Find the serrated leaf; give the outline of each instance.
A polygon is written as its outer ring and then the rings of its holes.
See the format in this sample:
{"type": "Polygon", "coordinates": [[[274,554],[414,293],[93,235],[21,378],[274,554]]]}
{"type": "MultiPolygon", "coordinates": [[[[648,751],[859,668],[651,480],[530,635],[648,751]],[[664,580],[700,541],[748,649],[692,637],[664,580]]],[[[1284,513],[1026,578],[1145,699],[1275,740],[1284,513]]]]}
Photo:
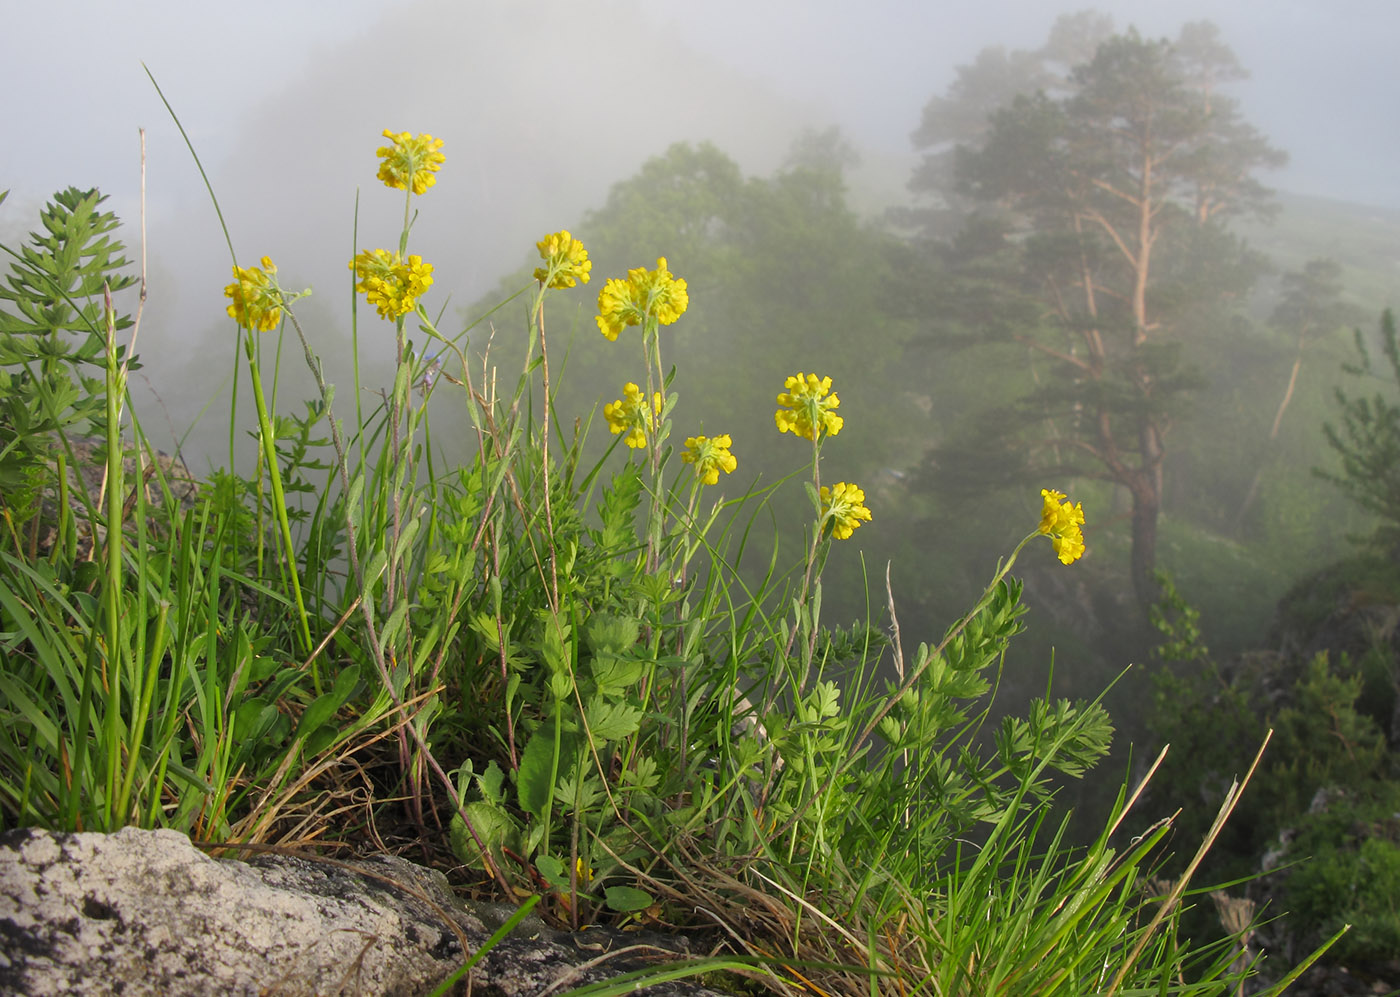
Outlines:
{"type": "Polygon", "coordinates": [[[640,634],[640,622],[633,617],[609,614],[596,614],[590,619],[586,629],[586,641],[590,649],[596,654],[620,654],[629,650],[636,645],[640,634]]]}
{"type": "Polygon", "coordinates": [[[606,741],[618,741],[636,732],[640,725],[642,710],[625,702],[612,702],[600,699],[593,699],[588,705],[585,713],[588,729],[595,738],[606,741]]]}
{"type": "Polygon", "coordinates": [[[595,656],[589,665],[596,686],[600,692],[606,693],[611,692],[616,693],[628,689],[638,682],[646,670],[647,662],[606,652],[595,656]]]}
{"type": "Polygon", "coordinates": [[[567,646],[569,627],[550,620],[545,623],[541,634],[540,649],[543,660],[552,673],[569,673],[572,662],[572,656],[567,646]]]}

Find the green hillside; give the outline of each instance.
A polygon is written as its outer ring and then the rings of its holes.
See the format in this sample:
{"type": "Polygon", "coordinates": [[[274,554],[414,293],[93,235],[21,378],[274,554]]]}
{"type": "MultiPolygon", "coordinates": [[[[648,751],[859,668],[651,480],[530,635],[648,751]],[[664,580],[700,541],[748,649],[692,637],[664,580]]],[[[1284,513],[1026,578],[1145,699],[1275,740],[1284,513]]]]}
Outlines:
{"type": "Polygon", "coordinates": [[[1296,269],[1314,257],[1332,258],[1344,268],[1344,279],[1350,299],[1374,315],[1400,301],[1400,210],[1362,205],[1332,199],[1280,192],[1276,195],[1280,211],[1271,224],[1251,222],[1239,224],[1239,232],[1258,248],[1267,254],[1280,270],[1296,269]]]}

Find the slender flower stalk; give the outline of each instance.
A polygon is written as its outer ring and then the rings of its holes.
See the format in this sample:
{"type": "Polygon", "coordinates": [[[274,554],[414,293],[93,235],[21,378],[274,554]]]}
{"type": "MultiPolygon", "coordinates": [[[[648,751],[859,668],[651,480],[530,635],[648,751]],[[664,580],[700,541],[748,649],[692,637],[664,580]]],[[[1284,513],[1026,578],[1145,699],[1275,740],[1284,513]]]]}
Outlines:
{"type": "MultiPolygon", "coordinates": [[[[944,637],[931,653],[922,657],[921,661],[886,699],[885,704],[865,725],[848,750],[852,757],[862,748],[896,704],[913,688],[932,662],[938,661],[945,648],[962,634],[966,628],[994,598],[999,587],[1011,570],[1021,552],[1029,542],[1044,534],[1055,540],[1054,534],[1045,528],[1048,524],[1052,530],[1058,526],[1063,534],[1069,534],[1071,525],[1076,533],[1084,521],[1081,503],[1070,506],[1064,494],[1051,490],[1042,490],[1044,505],[1041,524],[1022,539],[1005,560],[1000,562],[992,578],[974,606],[944,637]]],[[[824,797],[835,781],[837,774],[833,771],[818,792],[814,794],[774,832],[773,837],[780,838],[789,832],[814,800],[824,797]]]]}
{"type": "MultiPolygon", "coordinates": [[[[548,541],[552,545],[554,541],[554,532],[550,477],[550,454],[549,413],[553,410],[544,316],[544,301],[547,290],[571,288],[580,282],[587,283],[590,279],[592,263],[582,242],[565,229],[547,236],[536,244],[545,266],[535,269],[534,275],[539,285],[532,313],[540,347],[544,403],[544,422],[540,437],[544,511],[548,541]]],[[[557,614],[560,603],[556,556],[550,554],[550,604],[557,614]]],[[[527,369],[531,361],[527,350],[527,369]]]]}
{"type": "MultiPolygon", "coordinates": [[[[305,653],[310,655],[314,648],[300,584],[298,567],[287,515],[287,507],[275,445],[275,437],[263,389],[253,336],[247,336],[244,343],[259,424],[259,437],[273,492],[273,502],[284,551],[286,566],[298,612],[298,620],[305,653]]],[[[283,308],[292,300],[305,295],[284,295],[276,279],[277,269],[269,257],[263,256],[260,267],[241,268],[234,264],[235,282],[225,287],[224,294],[232,300],[226,311],[242,328],[252,332],[267,332],[280,321],[283,308]]],[[[313,660],[312,674],[315,691],[320,694],[319,670],[313,660]]]]}
{"type": "MultiPolygon", "coordinates": [[[[686,281],[671,274],[666,257],[658,257],[656,269],[633,268],[625,278],[610,278],[599,293],[597,324],[602,335],[614,342],[625,327],[641,326],[644,361],[646,368],[646,397],[661,400],[662,404],[656,406],[657,426],[646,438],[650,443],[651,488],[652,502],[647,545],[647,569],[654,572],[659,567],[664,508],[664,492],[662,454],[666,433],[664,397],[660,393],[665,378],[660,349],[660,326],[673,324],[687,310],[689,301],[686,281]]],[[[629,434],[629,445],[636,445],[637,436],[629,434]]]]}
{"type": "MultiPolygon", "coordinates": [[[[812,474],[811,493],[814,497],[816,521],[808,549],[798,602],[801,612],[808,613],[811,594],[820,576],[819,561],[823,556],[822,543],[830,538],[845,539],[863,522],[871,518],[870,510],[863,505],[864,493],[856,486],[841,482],[832,490],[821,485],[821,448],[826,439],[839,433],[845,422],[834,410],[840,405],[840,398],[831,391],[832,378],[799,372],[785,379],[785,390],[776,396],[775,424],[780,434],[788,431],[810,441],[812,450],[812,474]]],[[[812,619],[805,628],[810,638],[804,643],[802,675],[798,683],[798,694],[805,692],[816,647],[817,621],[812,619]]],[[[797,632],[804,627],[794,626],[790,631],[784,654],[790,654],[797,632]]]]}

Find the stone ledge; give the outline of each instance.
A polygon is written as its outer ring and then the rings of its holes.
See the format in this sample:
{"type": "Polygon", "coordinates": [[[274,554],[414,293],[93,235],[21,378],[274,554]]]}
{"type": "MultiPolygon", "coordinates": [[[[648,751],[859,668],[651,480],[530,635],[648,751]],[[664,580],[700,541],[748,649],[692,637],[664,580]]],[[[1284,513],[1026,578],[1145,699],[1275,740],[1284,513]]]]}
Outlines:
{"type": "MultiPolygon", "coordinates": [[[[233,995],[415,995],[429,992],[489,936],[493,919],[486,907],[475,913],[453,895],[443,875],[385,855],[355,864],[267,853],[246,861],[210,859],[179,832],[128,828],[114,834],[62,834],[27,828],[0,834],[0,992],[34,995],[233,995]]],[[[488,997],[526,997],[557,986],[556,992],[615,976],[647,964],[633,953],[589,967],[605,949],[634,946],[639,939],[622,932],[592,932],[580,937],[550,931],[537,919],[529,919],[473,969],[471,993],[488,997]]],[[[646,989],[668,997],[713,997],[713,990],[678,981],[646,989]]],[[[669,948],[651,962],[685,958],[684,941],[652,937],[647,942],[669,948]]]]}

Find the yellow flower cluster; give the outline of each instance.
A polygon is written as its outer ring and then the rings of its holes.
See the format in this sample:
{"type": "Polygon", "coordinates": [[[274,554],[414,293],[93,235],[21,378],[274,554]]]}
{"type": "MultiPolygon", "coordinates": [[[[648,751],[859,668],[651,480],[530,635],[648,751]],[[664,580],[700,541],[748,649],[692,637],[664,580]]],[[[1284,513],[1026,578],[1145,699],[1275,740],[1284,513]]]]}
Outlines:
{"type": "Polygon", "coordinates": [[[628,382],[624,387],[624,397],[604,405],[604,414],[613,435],[627,431],[625,442],[630,448],[641,449],[647,445],[647,434],[655,429],[656,419],[663,409],[663,399],[661,393],[655,393],[650,408],[646,403],[643,393],[637,384],[628,382]]]}
{"type": "Polygon", "coordinates": [[[1081,526],[1085,522],[1081,503],[1070,504],[1065,494],[1054,490],[1042,489],[1043,505],[1042,520],[1037,530],[1051,539],[1055,551],[1062,563],[1068,565],[1081,557],[1085,550],[1081,526]]]}
{"type": "Polygon", "coordinates": [[[247,268],[233,267],[234,282],[226,286],[223,294],[233,301],[227,308],[227,313],[242,327],[251,331],[265,332],[277,327],[281,317],[281,296],[273,276],[278,270],[269,257],[265,256],[260,261],[261,265],[247,268]]]}
{"type": "Polygon", "coordinates": [[[862,489],[853,484],[842,482],[830,487],[823,486],[820,491],[823,522],[830,522],[832,534],[837,540],[849,538],[862,521],[869,521],[873,518],[870,510],[863,504],[865,497],[862,489]]]}
{"type": "Polygon", "coordinates": [[[829,394],[832,382],[830,377],[819,378],[815,375],[799,373],[785,380],[786,391],[777,396],[777,403],[784,407],[775,412],[775,421],[779,432],[790,432],[815,442],[818,438],[837,435],[843,426],[843,419],[833,411],[841,404],[837,395],[829,394]]]}
{"type": "Polygon", "coordinates": [[[688,308],[688,294],[685,280],[676,278],[669,272],[666,258],[657,259],[657,269],[648,271],[644,268],[630,269],[626,279],[610,278],[599,294],[597,323],[602,334],[611,341],[615,341],[623,328],[630,325],[644,325],[648,318],[654,318],[662,325],[673,324],[688,308]]]}
{"type": "Polygon", "coordinates": [[[419,134],[416,138],[408,132],[395,133],[385,128],[383,135],[392,141],[392,145],[380,147],[375,153],[383,160],[376,176],[389,187],[396,189],[411,189],[413,194],[420,195],[436,183],[435,175],[446,157],[438,151],[444,143],[428,134],[419,134]]]}
{"type": "Polygon", "coordinates": [[[348,264],[359,279],[355,286],[356,290],[365,293],[368,302],[376,307],[381,318],[393,320],[413,310],[418,299],[433,282],[431,265],[424,263],[419,255],[410,255],[405,262],[398,252],[377,249],[362,251],[348,264]]]}
{"type": "Polygon", "coordinates": [[[537,244],[540,256],[547,264],[533,271],[535,279],[551,288],[561,289],[575,287],[578,282],[589,283],[592,263],[582,242],[565,230],[547,236],[537,244]]]}
{"type": "Polygon", "coordinates": [[[689,437],[685,441],[685,450],[682,455],[683,462],[694,465],[698,479],[705,485],[717,484],[721,469],[727,474],[733,472],[737,466],[737,459],[729,452],[732,442],[730,435],[726,434],[711,438],[704,436],[689,437]]]}

